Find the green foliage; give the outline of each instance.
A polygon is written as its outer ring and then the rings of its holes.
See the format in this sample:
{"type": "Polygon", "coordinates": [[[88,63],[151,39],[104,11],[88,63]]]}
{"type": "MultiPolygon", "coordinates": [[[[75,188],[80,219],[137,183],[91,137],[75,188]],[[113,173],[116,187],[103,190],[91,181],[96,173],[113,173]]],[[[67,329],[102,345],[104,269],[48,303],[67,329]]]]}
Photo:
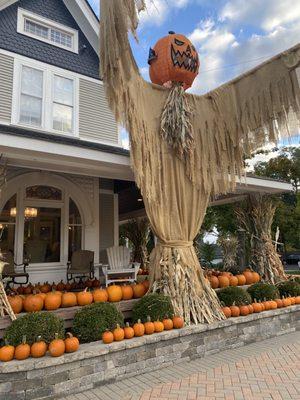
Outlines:
{"type": "Polygon", "coordinates": [[[146,322],[149,315],[152,321],[161,320],[167,317],[174,317],[174,310],[170,298],[161,294],[155,293],[151,294],[147,295],[140,299],[134,306],[132,312],[132,318],[135,323],[139,318],[142,322],[146,322]]]}
{"type": "Polygon", "coordinates": [[[292,296],[292,297],[300,295],[300,283],[299,283],[295,281],[287,281],[279,284],[278,287],[280,294],[281,298],[282,296],[287,297],[292,296]]]}
{"type": "Polygon", "coordinates": [[[10,344],[15,346],[21,343],[23,336],[26,336],[27,342],[30,345],[35,342],[39,335],[45,342],[50,343],[55,337],[56,332],[60,338],[64,338],[64,323],[62,319],[52,313],[42,312],[32,312],[34,313],[29,313],[13,321],[6,331],[3,339],[7,339],[10,344]]]}
{"type": "Polygon", "coordinates": [[[249,294],[250,294],[253,301],[255,300],[260,301],[269,300],[273,300],[279,297],[279,292],[276,286],[274,285],[260,282],[250,286],[247,290],[249,294]]]}
{"type": "Polygon", "coordinates": [[[201,259],[201,263],[202,262],[204,266],[212,266],[212,261],[214,260],[216,252],[215,245],[210,243],[204,242],[199,247],[199,251],[201,259]]]}
{"type": "Polygon", "coordinates": [[[300,277],[296,277],[292,280],[300,284],[300,277]]]}
{"type": "Polygon", "coordinates": [[[81,310],[77,311],[74,317],[73,324],[73,332],[76,337],[78,337],[81,343],[86,343],[99,340],[101,339],[103,333],[107,330],[113,330],[118,323],[121,327],[124,323],[124,319],[122,314],[117,309],[114,304],[106,303],[95,303],[84,307],[81,310]]]}
{"type": "Polygon", "coordinates": [[[244,289],[237,287],[230,286],[225,288],[224,288],[217,292],[218,297],[221,303],[222,304],[226,306],[237,305],[237,306],[242,305],[246,305],[251,303],[251,297],[244,289]]]}

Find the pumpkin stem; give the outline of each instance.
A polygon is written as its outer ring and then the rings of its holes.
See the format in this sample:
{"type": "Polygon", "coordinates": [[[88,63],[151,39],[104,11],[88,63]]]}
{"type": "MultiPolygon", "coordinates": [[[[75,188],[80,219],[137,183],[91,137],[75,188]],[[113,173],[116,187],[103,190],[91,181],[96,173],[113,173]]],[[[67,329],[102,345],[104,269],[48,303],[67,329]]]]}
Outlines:
{"type": "Polygon", "coordinates": [[[151,322],[151,317],[149,316],[147,316],[147,322],[151,322]]]}
{"type": "Polygon", "coordinates": [[[67,332],[66,335],[68,338],[73,338],[73,334],[71,332],[67,332]]]}
{"type": "Polygon", "coordinates": [[[37,339],[36,342],[38,342],[42,341],[42,338],[40,334],[38,337],[37,335],[37,339]]]}
{"type": "Polygon", "coordinates": [[[126,327],[130,327],[130,326],[129,322],[126,322],[126,327]]]}
{"type": "Polygon", "coordinates": [[[55,333],[55,340],[59,339],[59,337],[58,333],[55,333]]]}
{"type": "Polygon", "coordinates": [[[26,343],[26,335],[23,335],[22,340],[22,344],[25,345],[26,343]]]}
{"type": "Polygon", "coordinates": [[[8,339],[5,339],[4,342],[5,346],[9,346],[9,342],[8,339]]]}

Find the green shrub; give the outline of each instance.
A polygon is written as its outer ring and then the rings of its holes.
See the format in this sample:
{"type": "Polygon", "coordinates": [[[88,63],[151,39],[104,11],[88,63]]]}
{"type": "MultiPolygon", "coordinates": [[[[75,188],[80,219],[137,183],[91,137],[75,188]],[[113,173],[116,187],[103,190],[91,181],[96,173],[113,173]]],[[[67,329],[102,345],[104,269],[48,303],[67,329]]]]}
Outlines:
{"type": "Polygon", "coordinates": [[[80,310],[76,312],[73,322],[73,331],[74,335],[78,337],[81,343],[86,343],[99,340],[101,339],[103,333],[107,330],[113,330],[118,323],[121,327],[124,323],[124,319],[122,313],[118,310],[114,304],[106,303],[96,303],[84,307],[80,310]]]}
{"type": "Polygon", "coordinates": [[[294,281],[285,281],[287,282],[280,283],[278,286],[281,298],[283,295],[284,297],[293,296],[293,297],[296,296],[300,295],[300,285],[298,282],[294,281]]]}
{"type": "Polygon", "coordinates": [[[161,320],[167,317],[174,317],[174,310],[171,301],[169,297],[162,294],[154,293],[147,295],[140,299],[134,306],[132,312],[132,318],[135,323],[139,318],[142,322],[146,322],[148,316],[150,316],[152,321],[161,320]]]}
{"type": "Polygon", "coordinates": [[[255,299],[258,301],[271,300],[275,299],[279,297],[279,292],[276,286],[269,284],[260,282],[250,286],[247,290],[250,295],[251,295],[253,301],[255,299]]]}
{"type": "Polygon", "coordinates": [[[22,342],[22,338],[25,334],[28,344],[31,344],[35,342],[38,336],[41,336],[45,342],[50,343],[54,338],[57,332],[60,338],[64,338],[65,331],[64,328],[64,321],[59,317],[52,313],[44,312],[32,312],[34,313],[29,313],[13,321],[11,325],[7,329],[3,338],[8,340],[9,344],[16,346],[22,342]]]}
{"type": "Polygon", "coordinates": [[[300,285],[300,276],[296,276],[298,277],[294,277],[293,280],[295,282],[299,283],[300,285]]]}
{"type": "Polygon", "coordinates": [[[219,299],[222,304],[226,306],[237,305],[237,306],[242,305],[249,304],[252,302],[251,297],[244,289],[237,287],[229,286],[218,291],[217,294],[219,299]]]}

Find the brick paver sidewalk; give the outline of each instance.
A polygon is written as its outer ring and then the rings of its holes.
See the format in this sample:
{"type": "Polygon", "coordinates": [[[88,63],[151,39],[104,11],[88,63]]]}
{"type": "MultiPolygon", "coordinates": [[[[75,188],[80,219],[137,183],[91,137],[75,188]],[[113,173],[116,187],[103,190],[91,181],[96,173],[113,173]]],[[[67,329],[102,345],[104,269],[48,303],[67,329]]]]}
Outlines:
{"type": "Polygon", "coordinates": [[[82,393],[65,397],[64,400],[184,400],[212,400],[216,399],[235,400],[300,400],[300,331],[243,347],[222,352],[189,362],[180,364],[120,381],[116,383],[107,385],[82,393]]]}

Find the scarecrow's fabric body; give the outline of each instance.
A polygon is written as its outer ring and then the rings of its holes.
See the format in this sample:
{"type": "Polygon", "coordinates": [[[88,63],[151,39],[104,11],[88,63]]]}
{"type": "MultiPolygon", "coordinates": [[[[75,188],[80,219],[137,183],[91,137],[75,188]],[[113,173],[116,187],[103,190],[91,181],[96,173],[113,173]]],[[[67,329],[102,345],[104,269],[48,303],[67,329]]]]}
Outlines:
{"type": "Polygon", "coordinates": [[[201,226],[210,196],[234,190],[236,175],[243,173],[243,156],[270,141],[275,141],[278,135],[291,135],[299,129],[300,112],[298,95],[299,91],[295,70],[300,61],[300,45],[253,71],[203,96],[186,94],[192,113],[191,119],[194,139],[191,151],[187,154],[178,155],[164,140],[160,131],[160,122],[163,108],[170,90],[148,83],[142,79],[133,57],[128,39],[128,29],[134,34],[137,27],[137,16],[134,0],[101,0],[101,71],[109,103],[117,119],[128,131],[130,135],[132,166],[137,184],[140,188],[151,225],[159,241],[151,256],[150,272],[154,290],[160,290],[170,295],[177,312],[185,317],[186,322],[211,321],[222,318],[215,293],[205,281],[192,243],[201,226]]]}

